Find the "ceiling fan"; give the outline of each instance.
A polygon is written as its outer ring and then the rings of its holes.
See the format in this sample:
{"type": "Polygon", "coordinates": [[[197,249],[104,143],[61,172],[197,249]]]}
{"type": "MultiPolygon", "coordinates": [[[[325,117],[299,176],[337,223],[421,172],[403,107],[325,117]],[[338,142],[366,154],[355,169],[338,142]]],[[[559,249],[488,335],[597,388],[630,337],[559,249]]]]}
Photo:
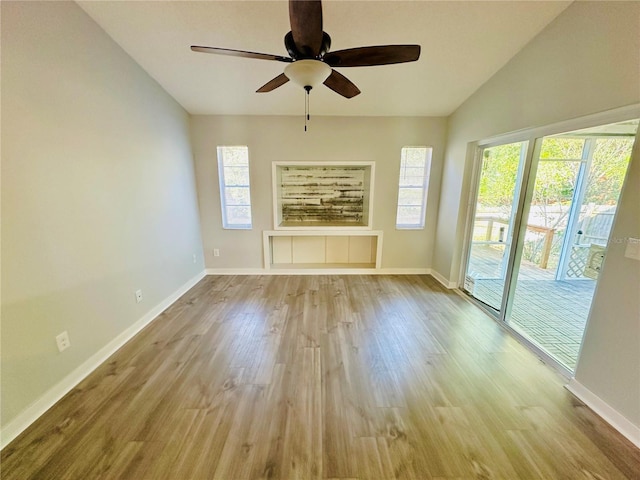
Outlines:
{"type": "Polygon", "coordinates": [[[289,13],[291,29],[285,36],[284,43],[290,57],[269,54],[215,47],[191,46],[191,51],[277,61],[288,64],[283,73],[277,76],[258,89],[258,93],[270,92],[291,80],[303,87],[308,94],[311,89],[321,83],[346,98],[351,98],[361,93],[357,86],[344,76],[336,71],[332,67],[349,67],[372,66],[411,62],[418,60],[420,53],[420,45],[391,45],[360,47],[330,52],[331,38],[323,29],[321,0],[289,0],[289,13]]]}

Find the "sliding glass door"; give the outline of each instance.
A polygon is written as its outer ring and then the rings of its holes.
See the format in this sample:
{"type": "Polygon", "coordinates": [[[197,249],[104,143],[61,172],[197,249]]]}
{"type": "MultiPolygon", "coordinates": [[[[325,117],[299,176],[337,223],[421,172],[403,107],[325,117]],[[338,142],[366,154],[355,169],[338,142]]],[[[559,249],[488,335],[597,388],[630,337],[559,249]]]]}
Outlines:
{"type": "Polygon", "coordinates": [[[570,371],[574,371],[600,269],[603,264],[619,196],[626,173],[638,125],[637,119],[623,122],[529,140],[533,148],[527,149],[527,142],[482,147],[479,152],[473,215],[468,230],[464,291],[487,307],[497,318],[570,371]]]}

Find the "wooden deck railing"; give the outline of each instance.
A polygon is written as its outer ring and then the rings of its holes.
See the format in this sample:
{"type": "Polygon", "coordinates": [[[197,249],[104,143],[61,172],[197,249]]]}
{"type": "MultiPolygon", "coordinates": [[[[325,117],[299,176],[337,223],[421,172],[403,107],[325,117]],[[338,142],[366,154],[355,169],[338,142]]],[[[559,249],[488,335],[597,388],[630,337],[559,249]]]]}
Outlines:
{"type": "MultiPolygon", "coordinates": [[[[553,228],[527,224],[526,228],[531,231],[544,234],[543,246],[540,260],[538,264],[540,268],[545,269],[547,268],[552,246],[553,238],[557,229],[553,228]]],[[[491,240],[493,232],[494,223],[496,223],[508,226],[509,225],[509,221],[497,216],[480,215],[475,218],[475,221],[487,221],[487,227],[484,241],[475,241],[472,243],[481,244],[497,244],[504,243],[505,227],[500,227],[500,230],[498,240],[491,240]]]]}

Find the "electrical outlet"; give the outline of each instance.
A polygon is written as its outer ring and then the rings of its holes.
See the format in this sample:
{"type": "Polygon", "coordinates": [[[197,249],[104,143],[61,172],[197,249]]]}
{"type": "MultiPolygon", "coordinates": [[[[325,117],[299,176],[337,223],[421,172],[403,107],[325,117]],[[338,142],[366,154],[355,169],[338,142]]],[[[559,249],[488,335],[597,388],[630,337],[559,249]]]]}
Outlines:
{"type": "Polygon", "coordinates": [[[214,257],[219,257],[220,255],[220,250],[216,248],[216,249],[213,250],[213,253],[214,257]]]}
{"type": "Polygon", "coordinates": [[[192,260],[194,264],[197,263],[197,257],[195,253],[194,253],[192,257],[192,260]]]}
{"type": "Polygon", "coordinates": [[[63,352],[65,350],[70,347],[70,341],[67,330],[65,331],[55,337],[57,345],[59,352],[63,352]]]}
{"type": "Polygon", "coordinates": [[[137,290],[135,293],[136,303],[140,303],[142,300],[143,299],[142,290],[137,290]]]}

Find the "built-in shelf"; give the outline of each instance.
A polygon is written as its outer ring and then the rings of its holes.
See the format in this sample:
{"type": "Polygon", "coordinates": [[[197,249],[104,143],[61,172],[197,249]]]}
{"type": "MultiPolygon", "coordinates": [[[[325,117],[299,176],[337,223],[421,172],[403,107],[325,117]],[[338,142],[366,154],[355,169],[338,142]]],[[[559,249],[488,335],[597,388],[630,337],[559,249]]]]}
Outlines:
{"type": "Polygon", "coordinates": [[[274,224],[275,230],[328,230],[371,229],[372,213],[371,209],[373,192],[374,162],[274,162],[272,167],[274,224]]]}
{"type": "Polygon", "coordinates": [[[382,237],[382,231],[364,230],[335,230],[291,231],[276,230],[263,232],[264,269],[375,269],[381,267],[382,237]]]}

